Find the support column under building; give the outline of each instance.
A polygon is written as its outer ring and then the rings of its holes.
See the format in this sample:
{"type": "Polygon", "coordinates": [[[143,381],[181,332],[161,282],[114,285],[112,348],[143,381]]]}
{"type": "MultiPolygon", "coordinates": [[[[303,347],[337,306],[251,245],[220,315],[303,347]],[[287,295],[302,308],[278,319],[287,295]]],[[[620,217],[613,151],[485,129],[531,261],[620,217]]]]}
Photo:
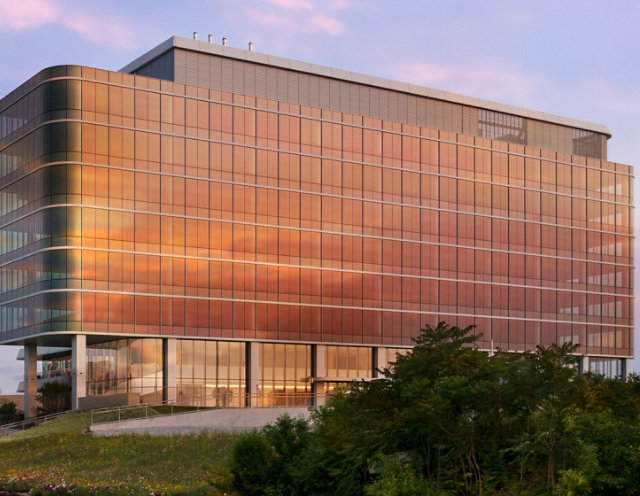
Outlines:
{"type": "Polygon", "coordinates": [[[380,347],[374,347],[373,368],[373,377],[377,378],[379,377],[383,377],[381,371],[385,369],[388,365],[387,360],[387,352],[386,348],[380,347]]]}
{"type": "Polygon", "coordinates": [[[312,358],[313,368],[312,372],[314,381],[312,386],[312,390],[314,398],[313,406],[321,406],[325,404],[326,398],[325,383],[317,380],[320,378],[325,378],[327,374],[326,352],[327,348],[325,345],[315,345],[313,348],[313,360],[312,358]]]}
{"type": "Polygon", "coordinates": [[[631,366],[631,359],[622,359],[622,377],[621,377],[624,381],[628,380],[630,368],[631,366]]]}
{"type": "Polygon", "coordinates": [[[72,389],[71,393],[72,397],[72,408],[75,409],[79,408],[79,399],[86,397],[87,364],[86,335],[82,334],[77,334],[72,337],[72,389]]]}
{"type": "Polygon", "coordinates": [[[254,407],[261,405],[260,376],[260,363],[259,342],[246,342],[246,370],[247,398],[246,405],[254,407]]]}
{"type": "Polygon", "coordinates": [[[589,358],[589,357],[585,355],[582,360],[580,373],[584,374],[590,371],[589,358]]]}
{"type": "Polygon", "coordinates": [[[175,403],[177,398],[177,340],[174,338],[167,338],[163,340],[163,401],[167,403],[175,403]]]}
{"type": "Polygon", "coordinates": [[[36,398],[37,390],[37,344],[24,344],[24,413],[25,419],[34,418],[37,414],[37,402],[36,398]]]}

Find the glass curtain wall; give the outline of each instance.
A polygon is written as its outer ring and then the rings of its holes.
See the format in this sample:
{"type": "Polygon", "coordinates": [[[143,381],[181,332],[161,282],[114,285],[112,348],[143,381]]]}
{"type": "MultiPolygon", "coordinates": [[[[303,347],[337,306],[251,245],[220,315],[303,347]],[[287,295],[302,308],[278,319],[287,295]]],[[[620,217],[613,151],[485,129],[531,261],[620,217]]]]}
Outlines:
{"type": "Polygon", "coordinates": [[[245,375],[246,371],[245,343],[237,342],[194,340],[178,340],[176,353],[177,359],[177,389],[176,400],[178,404],[187,404],[205,406],[245,406],[246,385],[245,375]]]}
{"type": "Polygon", "coordinates": [[[123,339],[87,346],[87,396],[93,396],[122,393],[139,394],[141,403],[157,403],[162,401],[163,373],[163,362],[162,339],[123,339]]]}
{"type": "Polygon", "coordinates": [[[259,349],[261,372],[260,382],[258,391],[250,391],[258,394],[260,402],[264,405],[297,405],[301,406],[310,404],[311,386],[311,346],[305,345],[261,343],[259,349]]]}
{"type": "MultiPolygon", "coordinates": [[[[0,103],[0,235],[0,340],[7,341],[48,332],[144,335],[376,346],[410,346],[423,323],[477,324],[481,349],[534,350],[536,345],[573,341],[581,354],[628,357],[632,352],[632,281],[633,255],[631,167],[621,164],[402,123],[87,68],[59,67],[45,72],[0,103]]],[[[100,358],[110,372],[96,390],[124,379],[113,358],[100,358]]],[[[183,379],[189,396],[208,379],[192,367],[183,379]]],[[[520,127],[517,121],[490,118],[500,133],[520,127]]]]}
{"type": "Polygon", "coordinates": [[[373,348],[365,347],[326,346],[326,362],[327,366],[326,375],[328,379],[334,379],[324,384],[324,392],[328,394],[338,387],[348,387],[352,380],[373,378],[373,348]]]}

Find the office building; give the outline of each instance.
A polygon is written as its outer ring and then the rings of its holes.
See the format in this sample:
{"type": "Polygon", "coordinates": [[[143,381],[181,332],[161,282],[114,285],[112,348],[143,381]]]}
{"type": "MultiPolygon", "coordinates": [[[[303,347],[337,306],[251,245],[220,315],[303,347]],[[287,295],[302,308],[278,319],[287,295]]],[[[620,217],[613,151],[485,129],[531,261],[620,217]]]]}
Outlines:
{"type": "Polygon", "coordinates": [[[519,352],[554,343],[575,342],[584,356],[584,369],[622,376],[633,353],[632,167],[606,161],[608,130],[604,126],[436,90],[191,39],[172,37],[118,72],[75,66],[46,68],[0,101],[0,344],[24,344],[26,405],[33,405],[37,359],[43,360],[48,373],[70,376],[74,406],[160,400],[241,405],[250,402],[306,401],[309,393],[321,394],[355,378],[371,378],[410,345],[424,323],[476,324],[480,348],[519,352]],[[59,348],[54,359],[37,353],[44,346],[59,348]]]}

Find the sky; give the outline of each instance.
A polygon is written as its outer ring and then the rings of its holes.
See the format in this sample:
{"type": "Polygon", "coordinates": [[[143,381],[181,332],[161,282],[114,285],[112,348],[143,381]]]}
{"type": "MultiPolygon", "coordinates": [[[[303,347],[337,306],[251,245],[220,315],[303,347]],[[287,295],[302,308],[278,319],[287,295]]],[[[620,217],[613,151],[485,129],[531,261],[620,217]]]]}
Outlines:
{"type": "MultiPolygon", "coordinates": [[[[195,30],[204,41],[210,33],[218,44],[224,35],[232,47],[245,48],[251,40],[256,51],[422,85],[606,125],[614,136],[608,142],[609,160],[636,166],[640,163],[640,32],[636,24],[640,16],[640,2],[633,0],[530,0],[524,3],[507,0],[418,0],[247,0],[241,1],[195,0],[180,2],[161,0],[108,1],[66,0],[0,0],[0,98],[43,68],[61,64],[77,64],[116,70],[173,35],[191,37],[195,30]]],[[[17,348],[0,349],[0,391],[11,395],[22,376],[22,364],[15,361],[17,348]]],[[[634,360],[633,370],[640,371],[640,360],[634,360]]]]}

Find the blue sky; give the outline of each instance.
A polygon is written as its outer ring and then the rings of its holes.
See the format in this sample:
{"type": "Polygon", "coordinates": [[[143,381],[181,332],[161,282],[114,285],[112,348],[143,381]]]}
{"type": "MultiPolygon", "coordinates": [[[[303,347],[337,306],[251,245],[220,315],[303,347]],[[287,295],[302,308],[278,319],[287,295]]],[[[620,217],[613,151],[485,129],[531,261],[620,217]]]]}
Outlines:
{"type": "MultiPolygon", "coordinates": [[[[44,67],[60,64],[78,64],[116,70],[172,35],[190,36],[197,30],[202,40],[211,32],[218,43],[224,35],[232,46],[243,48],[252,40],[256,51],[347,69],[599,123],[608,126],[613,135],[609,142],[609,160],[635,165],[640,164],[640,31],[636,26],[640,15],[640,2],[633,0],[562,0],[516,2],[505,0],[462,1],[316,0],[174,1],[0,0],[0,98],[44,67]]],[[[22,373],[15,349],[0,350],[0,390],[12,394],[22,373]]],[[[640,370],[640,362],[636,361],[635,370],[640,370]]]]}

